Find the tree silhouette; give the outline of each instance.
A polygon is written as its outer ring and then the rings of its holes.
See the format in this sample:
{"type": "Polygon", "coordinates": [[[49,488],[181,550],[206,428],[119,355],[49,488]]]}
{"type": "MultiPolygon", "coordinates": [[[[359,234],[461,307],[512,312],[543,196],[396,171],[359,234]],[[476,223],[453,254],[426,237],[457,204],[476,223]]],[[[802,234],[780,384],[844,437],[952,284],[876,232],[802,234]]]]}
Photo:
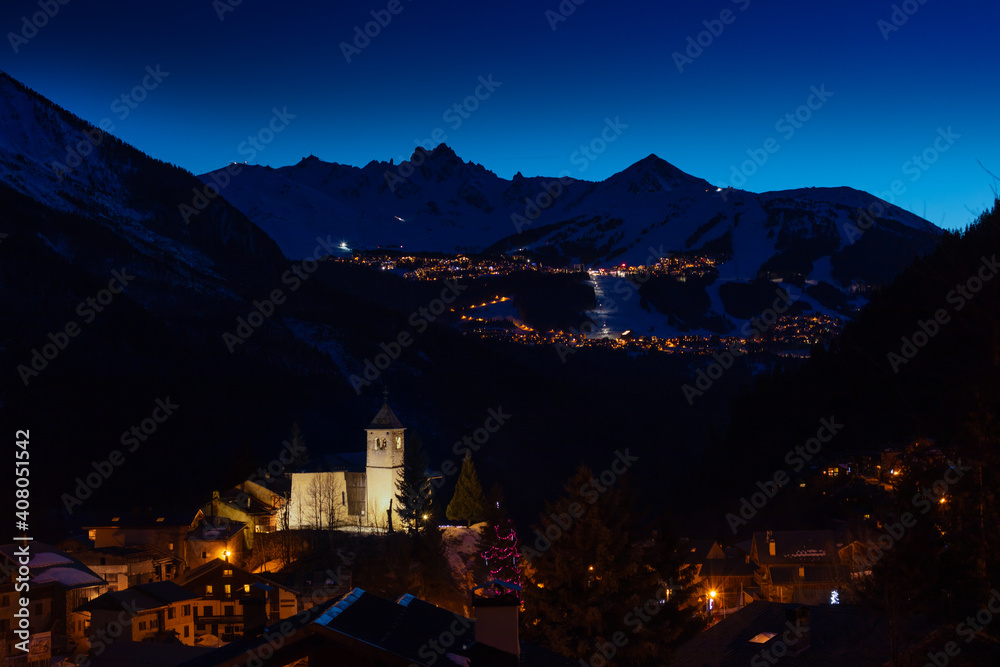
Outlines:
{"type": "Polygon", "coordinates": [[[467,451],[456,485],[453,497],[446,510],[446,515],[449,520],[456,521],[464,521],[470,526],[485,519],[487,502],[474,465],[471,458],[471,453],[467,451]]]}
{"type": "Polygon", "coordinates": [[[407,437],[404,453],[403,472],[396,485],[395,504],[396,511],[406,524],[412,533],[420,523],[423,515],[431,513],[433,509],[433,500],[427,475],[428,457],[423,448],[419,435],[413,434],[407,437]]]}
{"type": "Polygon", "coordinates": [[[567,656],[589,661],[602,645],[616,647],[613,665],[659,664],[665,661],[671,645],[697,627],[693,609],[684,605],[691,592],[689,582],[680,572],[680,559],[670,540],[663,538],[663,530],[641,529],[632,515],[633,500],[622,479],[611,486],[594,486],[592,471],[582,464],[565,485],[565,495],[547,505],[541,523],[520,550],[526,557],[523,597],[525,607],[524,632],[567,656]]]}

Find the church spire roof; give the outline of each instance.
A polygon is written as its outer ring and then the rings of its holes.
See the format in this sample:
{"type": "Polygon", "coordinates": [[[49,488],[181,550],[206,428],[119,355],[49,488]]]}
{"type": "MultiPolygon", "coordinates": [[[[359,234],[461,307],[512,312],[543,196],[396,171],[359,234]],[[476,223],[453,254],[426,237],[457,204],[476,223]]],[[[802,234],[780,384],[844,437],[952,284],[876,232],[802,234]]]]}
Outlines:
{"type": "Polygon", "coordinates": [[[383,428],[400,429],[404,428],[401,422],[388,405],[388,392],[386,389],[385,396],[385,401],[367,429],[378,429],[383,428]]]}

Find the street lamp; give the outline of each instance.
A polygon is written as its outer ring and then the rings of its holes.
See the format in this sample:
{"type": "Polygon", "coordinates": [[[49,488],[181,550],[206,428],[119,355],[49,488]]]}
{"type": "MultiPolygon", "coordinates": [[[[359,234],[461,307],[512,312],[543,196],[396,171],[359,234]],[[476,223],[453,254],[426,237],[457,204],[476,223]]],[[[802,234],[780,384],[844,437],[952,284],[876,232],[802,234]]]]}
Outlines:
{"type": "Polygon", "coordinates": [[[229,562],[229,557],[231,554],[232,553],[228,550],[224,550],[223,554],[227,563],[229,562]]]}

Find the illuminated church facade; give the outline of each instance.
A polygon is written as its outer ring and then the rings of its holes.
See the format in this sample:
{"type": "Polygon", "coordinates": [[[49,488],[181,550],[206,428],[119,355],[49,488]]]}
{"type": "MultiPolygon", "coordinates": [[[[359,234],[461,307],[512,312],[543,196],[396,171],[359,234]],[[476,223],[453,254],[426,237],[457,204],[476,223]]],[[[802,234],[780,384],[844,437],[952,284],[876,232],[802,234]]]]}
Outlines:
{"type": "Polygon", "coordinates": [[[388,513],[392,510],[392,528],[397,529],[404,527],[395,505],[397,482],[402,478],[405,447],[405,429],[386,401],[366,429],[366,451],[324,456],[302,471],[291,474],[291,486],[288,510],[288,528],[293,529],[322,529],[355,527],[374,528],[386,528],[390,525],[388,513]]]}

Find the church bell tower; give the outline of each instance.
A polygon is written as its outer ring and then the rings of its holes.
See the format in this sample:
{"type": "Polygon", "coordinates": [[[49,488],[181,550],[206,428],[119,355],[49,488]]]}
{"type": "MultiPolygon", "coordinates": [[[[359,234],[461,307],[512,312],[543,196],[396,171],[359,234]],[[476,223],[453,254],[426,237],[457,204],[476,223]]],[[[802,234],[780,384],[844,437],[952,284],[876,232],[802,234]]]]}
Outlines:
{"type": "Polygon", "coordinates": [[[369,526],[388,527],[388,510],[392,501],[393,513],[392,523],[395,530],[403,526],[395,505],[395,496],[397,492],[397,481],[402,479],[404,456],[404,433],[405,429],[388,404],[388,392],[386,392],[385,401],[366,430],[366,471],[367,505],[365,512],[369,526]]]}

